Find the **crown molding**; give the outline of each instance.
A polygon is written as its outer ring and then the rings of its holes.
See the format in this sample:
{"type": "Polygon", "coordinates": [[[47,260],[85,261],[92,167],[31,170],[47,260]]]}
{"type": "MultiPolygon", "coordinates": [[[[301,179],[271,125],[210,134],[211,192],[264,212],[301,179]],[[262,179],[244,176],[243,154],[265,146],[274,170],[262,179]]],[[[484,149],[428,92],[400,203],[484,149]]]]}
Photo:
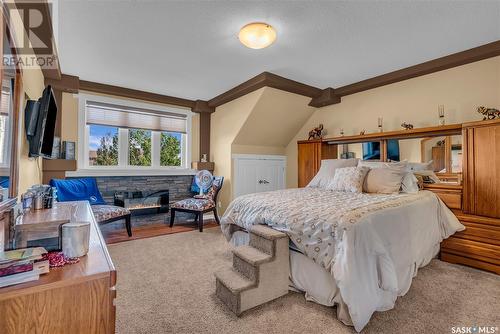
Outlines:
{"type": "Polygon", "coordinates": [[[195,101],[187,99],[143,91],[106,84],[99,83],[83,80],[79,80],[79,89],[81,90],[117,96],[135,99],[164,104],[189,108],[193,108],[195,105],[195,101]]]}
{"type": "Polygon", "coordinates": [[[264,72],[229,90],[209,100],[207,104],[211,107],[216,107],[231,101],[263,87],[270,87],[297,94],[310,97],[315,97],[321,94],[321,89],[289,79],[277,75],[269,72],[264,72]]]}

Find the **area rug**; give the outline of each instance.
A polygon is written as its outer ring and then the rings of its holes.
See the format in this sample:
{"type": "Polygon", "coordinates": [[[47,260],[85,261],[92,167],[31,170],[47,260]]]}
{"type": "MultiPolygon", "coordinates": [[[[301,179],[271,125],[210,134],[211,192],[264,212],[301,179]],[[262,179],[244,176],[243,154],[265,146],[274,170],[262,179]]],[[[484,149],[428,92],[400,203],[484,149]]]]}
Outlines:
{"type": "MultiPolygon", "coordinates": [[[[334,309],[305,301],[303,294],[291,293],[274,301],[246,312],[239,319],[227,310],[214,294],[215,286],[214,271],[232,264],[229,248],[218,227],[205,229],[203,233],[195,231],[125,242],[108,246],[118,273],[116,308],[117,312],[116,327],[117,333],[354,333],[353,328],[343,325],[336,317],[334,309]]],[[[500,327],[500,276],[466,267],[434,260],[419,272],[409,292],[398,300],[394,309],[376,313],[362,333],[452,333],[452,329],[458,327],[487,326],[500,327]]]]}

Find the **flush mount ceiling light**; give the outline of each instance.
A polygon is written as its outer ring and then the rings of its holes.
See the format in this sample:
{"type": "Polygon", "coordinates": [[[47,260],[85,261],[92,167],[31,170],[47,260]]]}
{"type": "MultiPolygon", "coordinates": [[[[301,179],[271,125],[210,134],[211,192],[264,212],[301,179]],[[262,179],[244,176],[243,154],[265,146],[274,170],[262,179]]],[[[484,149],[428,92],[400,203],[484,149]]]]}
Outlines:
{"type": "Polygon", "coordinates": [[[276,39],[276,32],[274,28],[268,24],[259,22],[257,22],[248,24],[241,28],[238,36],[241,43],[249,48],[256,49],[261,49],[267,47],[273,43],[276,39]]]}

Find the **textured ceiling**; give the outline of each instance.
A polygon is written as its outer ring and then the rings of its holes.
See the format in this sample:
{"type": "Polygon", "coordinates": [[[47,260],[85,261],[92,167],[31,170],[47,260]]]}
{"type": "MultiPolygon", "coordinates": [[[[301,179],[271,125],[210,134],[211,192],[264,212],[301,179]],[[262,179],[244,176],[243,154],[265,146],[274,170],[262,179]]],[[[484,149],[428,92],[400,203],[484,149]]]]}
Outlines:
{"type": "Polygon", "coordinates": [[[264,1],[68,1],[59,1],[59,43],[58,48],[63,73],[80,76],[81,79],[192,99],[209,99],[262,72],[267,71],[321,88],[340,86],[484,44],[500,39],[500,1],[264,1]],[[264,21],[276,27],[278,35],[277,41],[271,47],[261,50],[248,49],[239,43],[237,36],[240,27],[252,21],[264,21]]]}

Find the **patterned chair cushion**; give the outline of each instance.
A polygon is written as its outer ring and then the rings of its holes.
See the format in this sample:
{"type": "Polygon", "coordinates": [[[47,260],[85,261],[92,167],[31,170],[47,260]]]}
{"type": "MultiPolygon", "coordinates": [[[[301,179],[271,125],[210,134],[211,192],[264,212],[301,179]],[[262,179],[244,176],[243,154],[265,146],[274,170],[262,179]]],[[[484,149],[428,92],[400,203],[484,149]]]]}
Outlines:
{"type": "Polygon", "coordinates": [[[202,211],[213,208],[215,207],[215,203],[212,199],[202,198],[189,198],[173,203],[171,206],[172,208],[185,209],[191,210],[202,211]]]}
{"type": "Polygon", "coordinates": [[[101,222],[111,219],[123,216],[130,214],[130,211],[127,209],[122,207],[110,205],[92,205],[91,207],[95,218],[98,223],[101,222]]]}

